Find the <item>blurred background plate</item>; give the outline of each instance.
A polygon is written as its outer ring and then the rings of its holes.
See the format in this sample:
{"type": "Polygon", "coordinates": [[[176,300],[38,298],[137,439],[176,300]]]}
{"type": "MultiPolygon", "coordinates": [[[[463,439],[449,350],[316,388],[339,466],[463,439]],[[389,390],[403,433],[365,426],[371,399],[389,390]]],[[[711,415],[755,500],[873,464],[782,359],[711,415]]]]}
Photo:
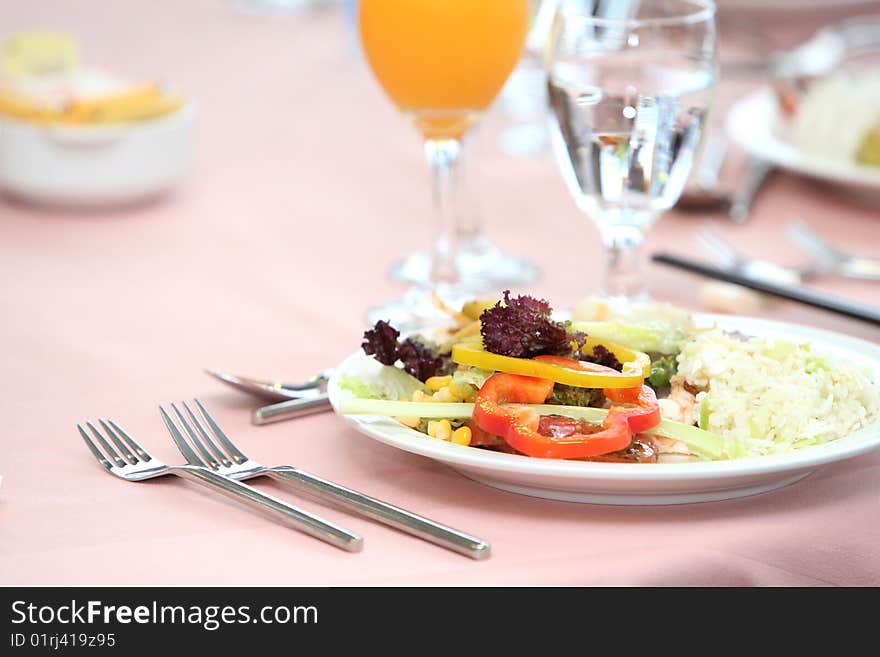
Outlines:
{"type": "Polygon", "coordinates": [[[774,92],[769,88],[762,88],[744,98],[732,106],[727,117],[726,125],[729,136],[748,154],[790,171],[840,185],[864,199],[872,199],[876,203],[880,203],[877,192],[880,188],[880,169],[828,159],[805,153],[797,148],[782,135],[779,111],[774,92]]]}

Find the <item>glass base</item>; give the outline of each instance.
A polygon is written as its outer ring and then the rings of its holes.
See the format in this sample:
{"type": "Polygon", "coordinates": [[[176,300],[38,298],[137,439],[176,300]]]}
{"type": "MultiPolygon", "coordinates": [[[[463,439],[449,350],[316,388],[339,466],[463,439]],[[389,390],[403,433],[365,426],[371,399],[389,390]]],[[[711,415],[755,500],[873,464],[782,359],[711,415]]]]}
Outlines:
{"type": "MultiPolygon", "coordinates": [[[[457,264],[461,279],[460,287],[472,297],[492,291],[526,286],[534,282],[540,275],[540,269],[530,262],[503,252],[483,236],[479,235],[459,242],[457,256],[457,264]]],[[[417,251],[392,267],[391,275],[393,280],[415,286],[427,286],[431,258],[430,253],[425,251],[417,251]]]]}

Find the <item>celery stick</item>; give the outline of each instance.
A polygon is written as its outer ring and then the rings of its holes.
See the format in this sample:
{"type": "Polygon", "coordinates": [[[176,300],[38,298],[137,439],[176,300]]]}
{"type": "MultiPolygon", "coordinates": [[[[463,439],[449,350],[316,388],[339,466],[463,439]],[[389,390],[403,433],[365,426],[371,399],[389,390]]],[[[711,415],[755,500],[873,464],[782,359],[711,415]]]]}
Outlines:
{"type": "MultiPolygon", "coordinates": [[[[339,400],[336,411],[343,415],[377,415],[397,417],[445,418],[458,418],[471,417],[475,404],[468,403],[414,402],[351,398],[339,400]]],[[[674,439],[679,440],[695,451],[711,459],[721,458],[723,454],[723,441],[720,436],[690,425],[669,420],[662,420],[657,426],[646,432],[674,439]]],[[[607,409],[541,404],[543,405],[525,405],[543,415],[559,415],[583,419],[598,423],[603,421],[607,413],[607,409]]]]}

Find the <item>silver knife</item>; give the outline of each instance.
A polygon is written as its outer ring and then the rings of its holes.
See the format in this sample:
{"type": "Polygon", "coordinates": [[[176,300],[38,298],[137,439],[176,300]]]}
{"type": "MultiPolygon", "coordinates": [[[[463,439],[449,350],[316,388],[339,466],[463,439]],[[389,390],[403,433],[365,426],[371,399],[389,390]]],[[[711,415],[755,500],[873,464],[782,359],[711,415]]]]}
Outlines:
{"type": "Polygon", "coordinates": [[[328,394],[324,392],[312,398],[290,399],[255,409],[252,414],[252,423],[256,425],[262,425],[324,412],[332,410],[328,394]]]}

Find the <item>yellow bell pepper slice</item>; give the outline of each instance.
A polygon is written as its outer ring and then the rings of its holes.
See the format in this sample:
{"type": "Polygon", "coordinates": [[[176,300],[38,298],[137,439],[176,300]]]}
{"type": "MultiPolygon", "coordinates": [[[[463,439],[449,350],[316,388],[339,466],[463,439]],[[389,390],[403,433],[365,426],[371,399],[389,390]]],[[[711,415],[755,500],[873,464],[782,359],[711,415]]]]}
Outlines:
{"type": "Polygon", "coordinates": [[[589,388],[630,388],[640,386],[650,374],[650,358],[644,353],[632,350],[614,343],[588,338],[581,353],[589,351],[600,344],[610,351],[623,365],[623,372],[587,372],[536,360],[499,355],[486,351],[479,341],[461,342],[452,347],[451,359],[458,364],[476,367],[481,369],[549,379],[555,382],[576,387],[589,388]]]}

